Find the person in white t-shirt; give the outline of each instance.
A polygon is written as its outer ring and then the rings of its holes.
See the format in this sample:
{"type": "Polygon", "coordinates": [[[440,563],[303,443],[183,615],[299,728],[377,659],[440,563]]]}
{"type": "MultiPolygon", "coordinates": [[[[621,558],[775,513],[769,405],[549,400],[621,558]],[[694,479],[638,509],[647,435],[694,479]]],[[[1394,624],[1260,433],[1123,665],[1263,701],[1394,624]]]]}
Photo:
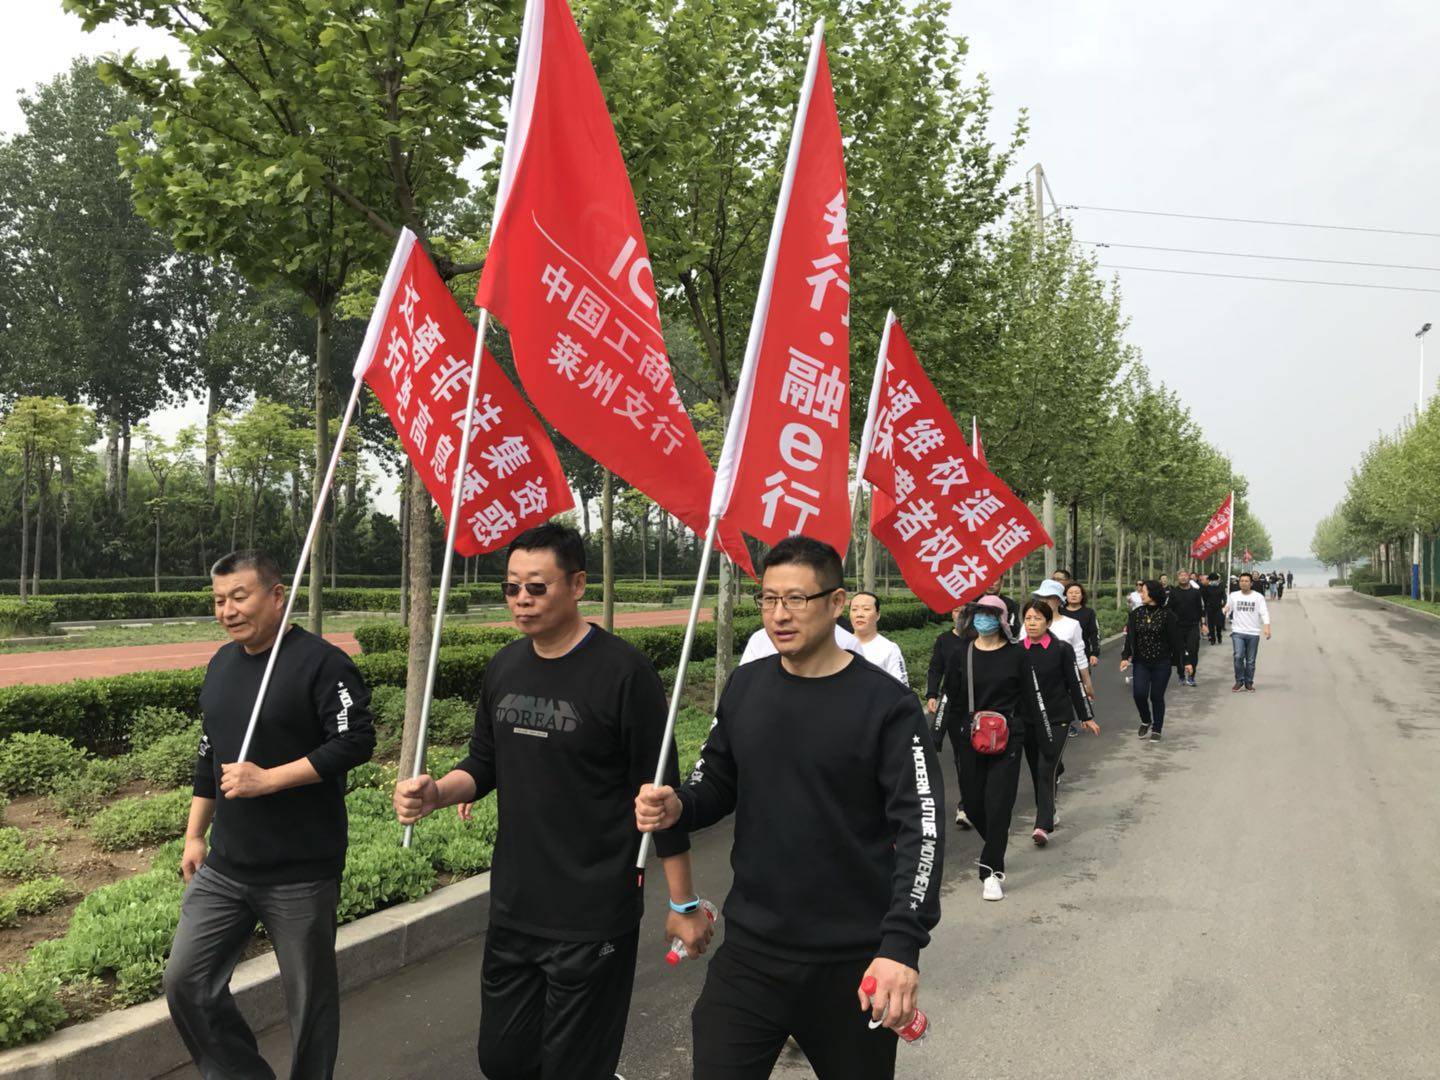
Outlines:
{"type": "Polygon", "coordinates": [[[896,644],[878,632],[879,611],[880,603],[878,596],[870,592],[860,591],[851,598],[849,608],[850,620],[864,656],[870,662],[893,676],[904,686],[910,686],[902,652],[896,644]]]}
{"type": "Polygon", "coordinates": [[[1142,581],[1137,579],[1135,589],[1126,596],[1127,609],[1132,611],[1143,605],[1143,599],[1141,591],[1142,581]]]}
{"type": "MultiPolygon", "coordinates": [[[[739,661],[740,665],[777,654],[777,649],[763,627],[751,635],[739,661]]],[[[860,641],[854,635],[836,623],[835,630],[835,641],[843,650],[864,654],[860,641]]]]}
{"type": "Polygon", "coordinates": [[[1254,675],[1261,634],[1268,641],[1271,636],[1271,625],[1267,602],[1263,594],[1253,588],[1254,579],[1250,573],[1241,573],[1239,581],[1239,591],[1231,593],[1224,609],[1231,630],[1234,659],[1235,682],[1231,692],[1254,691],[1254,675]]]}
{"type": "Polygon", "coordinates": [[[1076,665],[1087,696],[1092,702],[1096,699],[1089,670],[1089,663],[1085,648],[1083,628],[1078,621],[1063,614],[1064,587],[1053,579],[1042,582],[1032,595],[1048,603],[1054,615],[1048,631],[1051,635],[1071,645],[1076,657],[1076,665]]]}

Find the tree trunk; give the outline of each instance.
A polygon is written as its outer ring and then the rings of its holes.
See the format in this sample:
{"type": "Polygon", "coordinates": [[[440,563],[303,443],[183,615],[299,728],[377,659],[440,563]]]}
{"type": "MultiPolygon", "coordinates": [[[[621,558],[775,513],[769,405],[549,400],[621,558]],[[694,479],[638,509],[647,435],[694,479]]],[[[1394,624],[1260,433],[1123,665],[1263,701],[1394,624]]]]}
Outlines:
{"type": "Polygon", "coordinates": [[[717,597],[716,677],[713,706],[718,708],[719,698],[733,666],[733,635],[735,566],[727,556],[719,553],[719,591],[717,597]]]}
{"type": "Polygon", "coordinates": [[[125,417],[122,421],[120,435],[120,452],[117,493],[117,508],[122,515],[128,507],[128,480],[130,464],[132,434],[130,417],[125,417]]]}
{"type": "Polygon", "coordinates": [[[56,546],[55,577],[56,581],[63,580],[63,532],[68,526],[72,511],[74,476],[72,461],[67,456],[61,463],[61,482],[62,486],[60,508],[56,521],[56,546]]]}
{"type": "Polygon", "coordinates": [[[867,520],[871,526],[865,529],[863,539],[863,561],[862,587],[864,591],[875,593],[876,564],[877,546],[872,537],[873,519],[873,492],[866,495],[866,508],[867,520]]]}
{"type": "Polygon", "coordinates": [[[1115,565],[1116,569],[1115,584],[1115,605],[1118,610],[1122,607],[1124,595],[1123,591],[1124,569],[1126,549],[1126,531],[1123,522],[1118,525],[1115,565]]]}
{"type": "Polygon", "coordinates": [[[408,521],[409,551],[407,570],[409,581],[409,639],[404,723],[398,776],[407,778],[413,775],[433,625],[431,590],[431,546],[430,542],[431,502],[429,494],[423,483],[411,482],[408,521]]]}
{"type": "Polygon", "coordinates": [[[664,586],[664,559],[665,543],[668,524],[668,515],[663,508],[657,505],[658,515],[657,562],[657,585],[664,586]]]}
{"type": "Polygon", "coordinates": [[[641,514],[639,523],[640,539],[640,549],[642,568],[642,584],[648,583],[648,537],[649,511],[647,507],[641,514]]]}
{"type": "Polygon", "coordinates": [[[587,542],[590,540],[592,531],[591,526],[590,511],[588,499],[577,489],[576,496],[581,509],[583,533],[584,538],[587,542]]]}
{"type": "Polygon", "coordinates": [[[402,473],[399,514],[399,525],[401,545],[400,576],[400,606],[402,626],[409,626],[409,589],[410,581],[408,553],[409,549],[409,524],[411,491],[413,484],[414,470],[406,455],[402,473]]]}
{"type": "Polygon", "coordinates": [[[106,429],[105,466],[106,466],[105,491],[107,502],[112,514],[118,513],[119,470],[119,435],[120,427],[117,415],[119,406],[115,398],[107,399],[105,410],[106,429]]]}
{"type": "MultiPolygon", "coordinates": [[[[313,480],[312,512],[321,506],[323,484],[330,454],[328,422],[332,383],[330,363],[331,302],[319,306],[315,320],[315,468],[313,480]]],[[[323,512],[318,515],[317,530],[311,549],[309,574],[310,590],[310,631],[318,636],[323,633],[323,593],[327,545],[326,517],[323,512]]],[[[426,549],[428,554],[428,535],[426,549]]]]}
{"type": "Polygon", "coordinates": [[[613,631],[614,619],[613,517],[614,504],[613,497],[613,485],[610,471],[604,469],[602,492],[602,626],[607,631],[613,631]]]}
{"type": "Polygon", "coordinates": [[[29,481],[34,453],[28,442],[23,449],[23,466],[21,492],[21,514],[22,518],[20,558],[18,576],[18,594],[21,601],[26,600],[28,593],[28,581],[27,570],[29,559],[28,549],[30,532],[29,527],[30,516],[29,511],[29,481]]]}
{"type": "MultiPolygon", "coordinates": [[[[161,514],[157,506],[155,517],[153,576],[154,593],[160,593],[161,542],[162,532],[161,514]]],[[[160,488],[158,497],[163,499],[163,488],[160,488]]]]}
{"type": "Polygon", "coordinates": [[[38,479],[31,591],[31,595],[38,595],[42,563],[45,510],[49,497],[49,477],[52,463],[48,460],[41,460],[38,475],[38,479]]]}

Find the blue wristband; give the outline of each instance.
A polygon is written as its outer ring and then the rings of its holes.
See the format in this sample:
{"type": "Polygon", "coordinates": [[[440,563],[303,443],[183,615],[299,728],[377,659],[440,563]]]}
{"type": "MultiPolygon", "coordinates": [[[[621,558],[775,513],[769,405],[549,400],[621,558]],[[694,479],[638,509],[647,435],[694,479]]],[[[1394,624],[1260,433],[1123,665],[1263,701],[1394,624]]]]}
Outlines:
{"type": "Polygon", "coordinates": [[[686,915],[691,914],[698,910],[700,906],[700,899],[697,895],[693,899],[682,904],[677,904],[674,900],[669,900],[669,907],[673,912],[686,915]]]}

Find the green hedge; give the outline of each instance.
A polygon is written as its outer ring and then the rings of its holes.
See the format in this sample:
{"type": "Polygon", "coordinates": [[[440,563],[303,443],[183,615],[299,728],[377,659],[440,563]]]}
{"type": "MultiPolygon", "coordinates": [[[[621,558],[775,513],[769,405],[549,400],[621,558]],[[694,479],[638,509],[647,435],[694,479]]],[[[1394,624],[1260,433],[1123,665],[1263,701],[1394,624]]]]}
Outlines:
{"type": "MultiPolygon", "coordinates": [[[[645,603],[666,604],[674,602],[678,593],[674,586],[665,586],[616,583],[614,590],[615,603],[645,603]]],[[[505,602],[499,583],[467,586],[466,591],[473,605],[499,605],[505,602]]],[[[585,600],[595,602],[602,600],[603,590],[600,581],[591,581],[587,588],[585,600]]]]}
{"type": "Polygon", "coordinates": [[[1357,583],[1352,586],[1353,591],[1372,596],[1400,596],[1405,595],[1409,592],[1406,587],[1399,584],[1373,583],[1357,583]]]}
{"type": "MultiPolygon", "coordinates": [[[[155,592],[155,579],[148,577],[135,577],[49,580],[40,580],[40,595],[49,596],[102,593],[155,592]]],[[[338,574],[335,580],[339,588],[368,588],[399,589],[401,577],[397,574],[338,574]]],[[[208,589],[212,585],[210,576],[195,575],[191,576],[160,576],[160,592],[190,592],[208,589]]],[[[18,580],[0,581],[0,595],[13,595],[18,593],[18,580]]],[[[329,588],[329,576],[325,583],[329,588]]],[[[287,586],[291,579],[286,577],[287,586]]],[[[438,575],[433,579],[438,583],[438,575]]]]}
{"type": "Polygon", "coordinates": [[[47,599],[28,599],[24,601],[8,598],[0,598],[0,637],[31,636],[42,636],[51,632],[51,624],[58,619],[57,605],[47,599]]]}
{"type": "MultiPolygon", "coordinates": [[[[213,616],[213,595],[210,591],[160,593],[98,593],[46,598],[54,606],[59,622],[196,616],[203,617],[213,616]]],[[[324,595],[327,610],[372,611],[400,611],[400,591],[396,589],[326,588],[324,595]]],[[[447,600],[447,613],[468,612],[468,595],[463,591],[453,591],[447,600]]],[[[308,590],[302,589],[297,597],[296,611],[308,610],[308,590]]]]}
{"type": "Polygon", "coordinates": [[[169,671],[142,672],[55,684],[0,687],[0,737],[22,732],[48,732],[96,750],[115,751],[127,744],[129,719],[147,706],[171,708],[198,717],[198,698],[205,671],[204,667],[169,671]]]}

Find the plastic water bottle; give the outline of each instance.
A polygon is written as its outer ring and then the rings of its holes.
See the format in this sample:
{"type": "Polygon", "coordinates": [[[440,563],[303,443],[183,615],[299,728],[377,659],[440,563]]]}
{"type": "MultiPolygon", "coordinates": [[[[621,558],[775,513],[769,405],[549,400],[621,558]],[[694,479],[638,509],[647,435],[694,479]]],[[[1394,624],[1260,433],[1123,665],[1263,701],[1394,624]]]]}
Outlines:
{"type": "MultiPolygon", "coordinates": [[[[917,1008],[911,1022],[897,1032],[900,1039],[909,1044],[916,1044],[924,1040],[928,1031],[928,1020],[925,1014],[917,1008]]],[[[868,996],[873,996],[878,986],[873,976],[867,976],[862,982],[860,990],[868,996]]],[[[873,1030],[881,1026],[884,1014],[881,1021],[871,1019],[867,1025],[873,1030]]]]}
{"type": "MultiPolygon", "coordinates": [[[[667,964],[675,966],[688,957],[688,951],[682,939],[678,937],[673,938],[666,959],[667,964]]],[[[700,908],[705,914],[712,925],[716,922],[718,915],[717,907],[710,901],[701,899],[700,908]]]]}

